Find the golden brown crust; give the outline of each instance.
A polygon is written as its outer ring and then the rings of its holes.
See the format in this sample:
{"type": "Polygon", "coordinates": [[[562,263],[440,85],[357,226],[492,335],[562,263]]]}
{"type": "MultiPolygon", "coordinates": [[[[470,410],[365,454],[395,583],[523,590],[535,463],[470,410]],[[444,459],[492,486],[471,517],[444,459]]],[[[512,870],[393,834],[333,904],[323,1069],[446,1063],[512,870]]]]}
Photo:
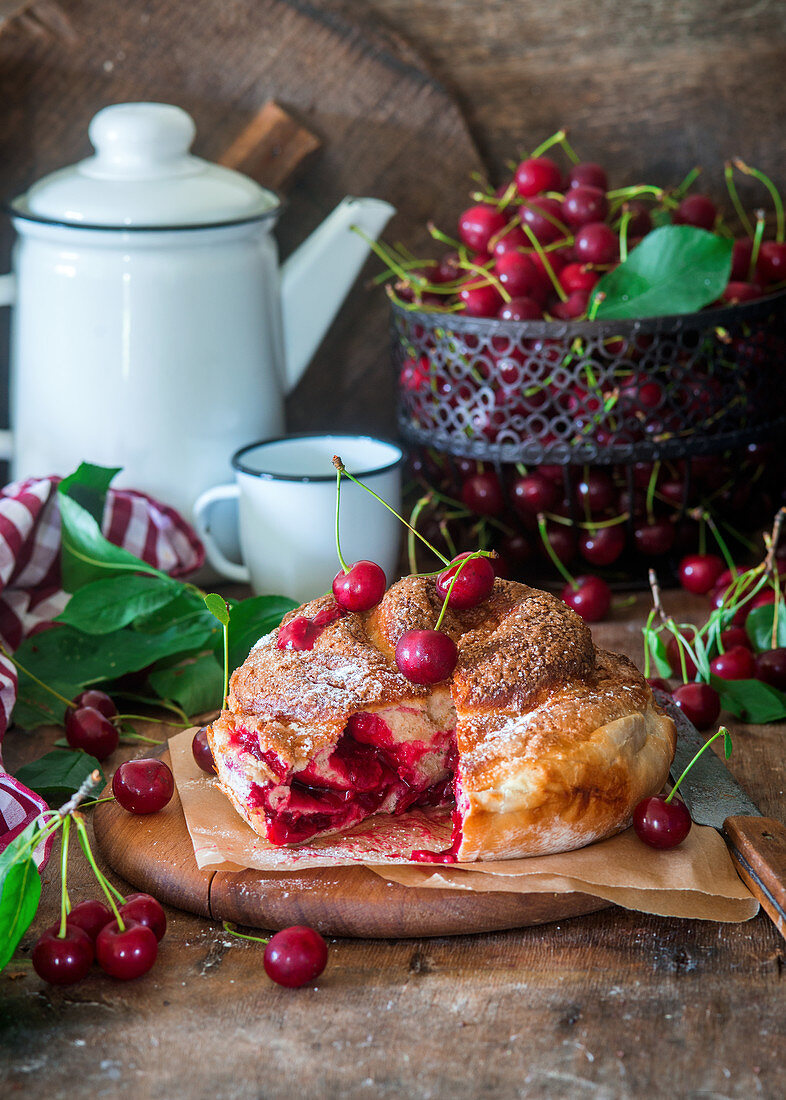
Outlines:
{"type": "MultiPolygon", "coordinates": [[[[623,828],[639,798],[659,790],[668,774],[675,738],[673,723],[656,709],[646,681],[627,658],[595,650],[588,626],[557,597],[514,582],[497,580],[490,598],[472,611],[448,612],[441,627],[457,642],[459,657],[450,688],[456,712],[459,759],[459,807],[464,817],[460,860],[503,858],[578,847],[623,828]]],[[[228,708],[213,726],[217,745],[239,727],[259,734],[261,746],[290,768],[303,767],[320,750],[337,742],[351,714],[388,703],[427,698],[430,691],[405,679],[394,664],[395,644],[406,630],[433,627],[442,605],[432,577],[412,576],[393,585],[376,609],[364,615],[347,615],[326,627],[310,651],[278,650],[275,633],[260,640],[231,680],[228,708]]],[[[333,600],[324,596],[290,614],[313,616],[333,600]]],[[[253,828],[258,827],[227,789],[227,794],[253,828]]],[[[268,770],[264,761],[257,766],[264,775],[268,770]]]]}

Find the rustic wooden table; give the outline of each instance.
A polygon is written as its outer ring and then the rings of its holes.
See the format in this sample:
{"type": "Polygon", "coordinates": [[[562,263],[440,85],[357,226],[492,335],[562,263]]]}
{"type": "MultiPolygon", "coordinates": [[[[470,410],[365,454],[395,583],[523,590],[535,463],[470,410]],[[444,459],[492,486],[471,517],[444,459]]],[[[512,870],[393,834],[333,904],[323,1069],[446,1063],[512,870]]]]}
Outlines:
{"type": "MultiPolygon", "coordinates": [[[[28,960],[36,935],[56,918],[59,877],[54,860],[46,871],[41,912],[0,981],[0,1096],[47,1097],[86,1096],[159,1098],[396,1097],[649,1098],[783,1097],[784,1009],[784,944],[764,915],[740,926],[664,919],[613,908],[594,915],[512,932],[430,940],[331,942],[328,968],[313,988],[289,991],[270,984],[261,967],[262,947],[229,937],[219,926],[170,909],[169,928],[155,968],[142,979],[123,986],[94,971],[84,983],[64,990],[43,984],[28,960]]],[[[732,770],[766,813],[784,818],[784,726],[751,727],[737,723],[732,770]]],[[[642,658],[640,626],[646,603],[643,598],[594,630],[599,644],[642,658]]],[[[43,752],[58,734],[44,729],[30,736],[12,731],[5,746],[9,769],[43,752]]],[[[83,861],[73,856],[73,894],[77,899],[97,892],[83,861]]],[[[672,593],[666,606],[688,614],[701,603],[672,593]]]]}

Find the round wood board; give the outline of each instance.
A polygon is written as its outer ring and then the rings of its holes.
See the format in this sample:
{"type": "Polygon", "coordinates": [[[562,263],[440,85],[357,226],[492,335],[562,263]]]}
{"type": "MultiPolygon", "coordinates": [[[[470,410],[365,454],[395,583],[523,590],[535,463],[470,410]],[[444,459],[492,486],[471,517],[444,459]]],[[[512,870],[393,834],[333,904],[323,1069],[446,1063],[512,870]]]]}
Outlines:
{"type": "Polygon", "coordinates": [[[500,892],[472,893],[462,891],[408,888],[386,880],[364,867],[343,867],[286,872],[245,871],[234,873],[198,869],[177,791],[169,805],[159,814],[144,816],[129,815],[113,801],[96,806],[94,817],[95,837],[106,860],[113,869],[134,886],[150,892],[164,902],[214,920],[227,920],[258,928],[277,929],[296,924],[308,924],[325,934],[364,938],[399,938],[456,935],[503,930],[544,923],[605,909],[609,903],[586,894],[516,894],[500,892]]]}

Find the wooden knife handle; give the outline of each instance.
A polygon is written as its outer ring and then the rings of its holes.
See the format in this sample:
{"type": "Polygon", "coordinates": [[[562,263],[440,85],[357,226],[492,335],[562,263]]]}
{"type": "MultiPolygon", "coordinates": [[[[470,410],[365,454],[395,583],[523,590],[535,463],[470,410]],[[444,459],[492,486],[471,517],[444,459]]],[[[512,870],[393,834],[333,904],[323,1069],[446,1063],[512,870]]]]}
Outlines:
{"type": "Polygon", "coordinates": [[[733,816],[725,820],[724,827],[727,841],[740,876],[768,914],[782,936],[786,939],[786,826],[771,818],[755,816],[733,816]]]}

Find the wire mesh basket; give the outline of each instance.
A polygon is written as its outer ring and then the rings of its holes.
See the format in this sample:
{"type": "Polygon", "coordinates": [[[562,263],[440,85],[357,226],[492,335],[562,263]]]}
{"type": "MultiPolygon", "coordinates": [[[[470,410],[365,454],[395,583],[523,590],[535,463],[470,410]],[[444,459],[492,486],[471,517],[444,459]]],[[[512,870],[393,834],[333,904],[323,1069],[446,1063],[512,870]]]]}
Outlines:
{"type": "Polygon", "coordinates": [[[398,379],[400,433],[410,449],[411,467],[421,488],[435,491],[431,522],[459,548],[477,545],[478,538],[510,557],[514,545],[530,576],[533,559],[550,572],[533,516],[517,506],[516,480],[538,467],[558,486],[558,499],[548,525],[566,563],[580,557],[599,528],[619,522],[627,537],[609,569],[619,581],[641,578],[652,557],[654,527],[660,525],[662,565],[673,568],[680,555],[705,542],[704,515],[723,523],[745,544],[747,533],[767,523],[782,497],[786,451],[782,444],[786,422],[786,291],[759,301],[682,316],[611,322],[509,322],[393,307],[393,356],[398,379]],[[467,480],[489,468],[497,473],[500,505],[484,516],[465,505],[467,480]],[[597,512],[590,509],[585,487],[594,478],[615,501],[597,512]]]}
{"type": "Polygon", "coordinates": [[[577,322],[512,322],[393,307],[393,353],[399,381],[399,430],[406,441],[486,461],[534,464],[610,464],[706,454],[773,435],[786,427],[786,290],[759,301],[686,315],[629,321],[577,322]]]}

